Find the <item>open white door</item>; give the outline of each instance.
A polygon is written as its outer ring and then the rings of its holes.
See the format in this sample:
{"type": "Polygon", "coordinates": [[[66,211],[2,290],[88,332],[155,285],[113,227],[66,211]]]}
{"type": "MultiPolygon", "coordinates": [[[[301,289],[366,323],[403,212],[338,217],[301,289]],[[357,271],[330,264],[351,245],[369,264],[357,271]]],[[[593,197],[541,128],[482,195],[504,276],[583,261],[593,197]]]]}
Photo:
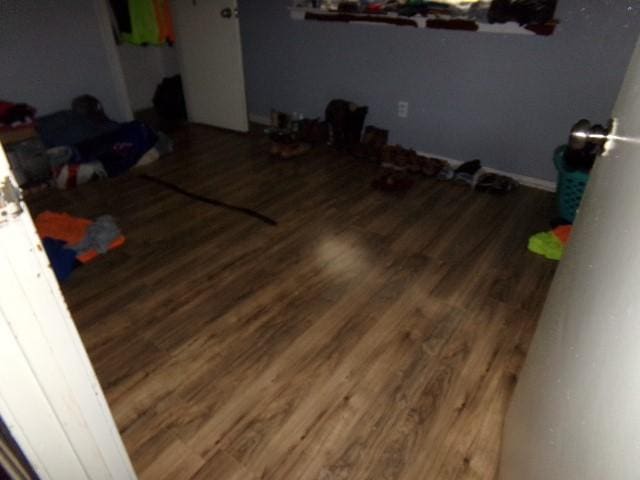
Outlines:
{"type": "Polygon", "coordinates": [[[41,479],[135,479],[135,475],[103,394],[61,293],[26,206],[21,200],[3,150],[0,145],[0,416],[23,453],[41,479]]]}
{"type": "Polygon", "coordinates": [[[240,30],[238,17],[237,0],[174,0],[172,4],[176,34],[176,42],[188,115],[190,121],[244,132],[248,131],[248,122],[240,30]]]}
{"type": "Polygon", "coordinates": [[[636,480],[640,478],[640,45],[638,43],[613,113],[618,124],[609,152],[597,160],[573,233],[567,254],[560,264],[515,392],[505,427],[500,475],[501,480],[636,480]]]}

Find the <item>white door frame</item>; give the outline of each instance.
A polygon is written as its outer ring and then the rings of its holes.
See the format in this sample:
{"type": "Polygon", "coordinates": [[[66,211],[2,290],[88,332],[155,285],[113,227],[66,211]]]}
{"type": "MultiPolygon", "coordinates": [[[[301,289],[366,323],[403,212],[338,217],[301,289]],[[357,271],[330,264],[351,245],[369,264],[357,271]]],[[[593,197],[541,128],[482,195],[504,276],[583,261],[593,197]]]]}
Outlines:
{"type": "Polygon", "coordinates": [[[638,216],[640,169],[640,40],[633,54],[613,112],[616,125],[609,150],[596,161],[573,230],[569,246],[557,270],[514,394],[506,420],[503,441],[500,474],[501,480],[636,480],[640,478],[640,254],[638,243],[640,236],[640,220],[638,216]]]}
{"type": "Polygon", "coordinates": [[[97,379],[45,253],[25,203],[14,196],[18,191],[3,150],[0,145],[0,414],[14,439],[41,479],[136,479],[135,474],[97,379]]]}
{"type": "Polygon", "coordinates": [[[116,118],[120,121],[130,121],[134,119],[133,111],[120,56],[112,28],[111,17],[107,0],[93,0],[94,8],[96,15],[108,66],[110,70],[112,84],[116,93],[117,107],[116,118]]]}

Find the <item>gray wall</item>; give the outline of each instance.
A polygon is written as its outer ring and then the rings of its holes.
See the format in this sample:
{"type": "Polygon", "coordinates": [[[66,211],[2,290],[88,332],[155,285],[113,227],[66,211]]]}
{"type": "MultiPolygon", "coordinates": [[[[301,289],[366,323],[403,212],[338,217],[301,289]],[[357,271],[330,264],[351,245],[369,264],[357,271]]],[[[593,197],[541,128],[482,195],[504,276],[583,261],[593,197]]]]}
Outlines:
{"type": "Polygon", "coordinates": [[[562,22],[552,37],[487,34],[360,25],[343,25],[291,20],[287,12],[288,0],[240,1],[249,112],[266,116],[271,108],[303,113],[308,117],[322,115],[326,103],[333,98],[344,98],[370,106],[368,122],[391,130],[391,142],[461,160],[479,158],[488,166],[515,173],[546,179],[556,177],[551,160],[553,148],[565,141],[571,125],[582,116],[600,122],[608,119],[640,28],[640,0],[559,0],[557,16],[562,22]],[[410,102],[409,119],[397,118],[397,103],[400,99],[410,102]]]}
{"type": "Polygon", "coordinates": [[[175,48],[166,45],[158,46],[139,46],[128,44],[118,45],[118,51],[132,109],[136,111],[151,108],[153,104],[152,100],[157,86],[163,78],[175,75],[180,72],[175,48]]]}
{"type": "Polygon", "coordinates": [[[37,108],[39,114],[46,114],[61,109],[69,109],[72,98],[85,93],[92,94],[102,101],[108,114],[117,119],[122,119],[122,110],[119,105],[117,92],[100,28],[100,19],[93,0],[0,0],[0,99],[17,102],[26,102],[37,108]]]}

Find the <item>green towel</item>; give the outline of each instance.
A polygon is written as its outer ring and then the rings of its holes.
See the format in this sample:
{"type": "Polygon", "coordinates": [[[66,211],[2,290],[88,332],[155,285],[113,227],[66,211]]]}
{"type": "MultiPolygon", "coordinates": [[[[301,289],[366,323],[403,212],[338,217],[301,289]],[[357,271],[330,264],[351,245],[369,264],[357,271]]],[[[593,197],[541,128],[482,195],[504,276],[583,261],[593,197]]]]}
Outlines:
{"type": "Polygon", "coordinates": [[[153,0],[129,0],[128,2],[132,33],[122,33],[122,39],[126,42],[137,45],[150,44],[159,44],[159,29],[153,0]]]}
{"type": "Polygon", "coordinates": [[[541,232],[530,237],[528,244],[528,249],[535,253],[543,256],[548,259],[555,260],[559,260],[562,258],[564,251],[564,247],[561,241],[551,232],[541,232]]]}

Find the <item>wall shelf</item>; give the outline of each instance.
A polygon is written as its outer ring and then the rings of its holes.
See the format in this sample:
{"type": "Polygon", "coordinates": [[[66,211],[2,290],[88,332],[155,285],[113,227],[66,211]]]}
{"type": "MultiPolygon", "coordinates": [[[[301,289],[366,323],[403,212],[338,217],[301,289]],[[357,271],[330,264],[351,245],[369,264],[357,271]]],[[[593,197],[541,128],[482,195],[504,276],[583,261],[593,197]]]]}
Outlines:
{"type": "Polygon", "coordinates": [[[515,22],[497,23],[492,24],[478,21],[472,19],[456,18],[439,15],[430,15],[426,16],[416,15],[411,17],[398,15],[394,13],[374,14],[338,12],[331,12],[320,8],[298,7],[289,7],[291,18],[295,20],[348,23],[356,23],[374,25],[383,25],[400,26],[414,28],[427,28],[468,31],[483,33],[528,35],[540,35],[547,36],[553,33],[558,22],[554,21],[539,25],[529,25],[521,26],[515,22]]]}

